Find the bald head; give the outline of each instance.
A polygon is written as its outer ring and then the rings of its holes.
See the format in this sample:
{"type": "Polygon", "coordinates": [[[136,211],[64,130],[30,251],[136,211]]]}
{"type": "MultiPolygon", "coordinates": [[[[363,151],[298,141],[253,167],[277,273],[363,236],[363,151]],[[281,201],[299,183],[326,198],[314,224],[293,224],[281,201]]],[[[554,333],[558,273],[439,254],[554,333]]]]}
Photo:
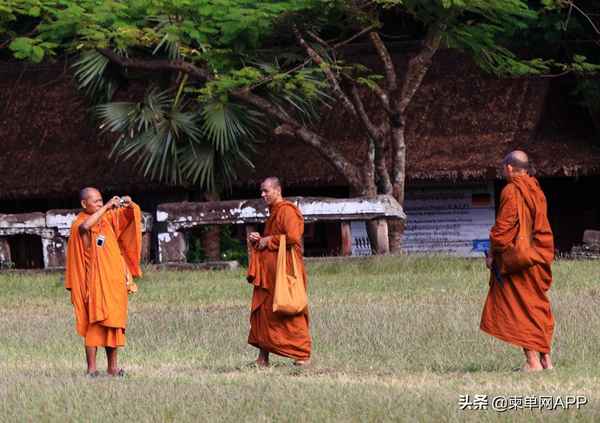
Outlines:
{"type": "Polygon", "coordinates": [[[89,196],[93,194],[97,194],[100,195],[100,194],[99,190],[93,187],[86,187],[82,189],[81,189],[79,193],[79,197],[80,201],[82,201],[87,200],[89,196]]]}
{"type": "Polygon", "coordinates": [[[279,178],[274,176],[266,178],[263,182],[263,184],[270,184],[273,188],[277,189],[282,190],[282,186],[279,178]]]}
{"type": "Polygon", "coordinates": [[[503,165],[508,165],[512,166],[515,170],[528,171],[529,169],[529,161],[528,157],[526,153],[520,150],[516,150],[511,152],[505,157],[503,161],[503,165]]]}
{"type": "Polygon", "coordinates": [[[261,196],[266,203],[270,206],[282,201],[282,186],[279,178],[275,177],[268,177],[262,182],[261,187],[261,196]]]}

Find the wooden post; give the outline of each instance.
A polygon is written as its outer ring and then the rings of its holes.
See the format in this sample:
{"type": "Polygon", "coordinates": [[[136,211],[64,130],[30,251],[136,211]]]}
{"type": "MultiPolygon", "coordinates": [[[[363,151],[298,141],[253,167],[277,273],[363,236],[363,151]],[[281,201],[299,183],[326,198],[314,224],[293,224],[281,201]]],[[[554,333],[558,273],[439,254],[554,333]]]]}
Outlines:
{"type": "Polygon", "coordinates": [[[352,256],[352,237],[350,223],[349,221],[341,221],[341,243],[340,254],[343,256],[352,256]]]}

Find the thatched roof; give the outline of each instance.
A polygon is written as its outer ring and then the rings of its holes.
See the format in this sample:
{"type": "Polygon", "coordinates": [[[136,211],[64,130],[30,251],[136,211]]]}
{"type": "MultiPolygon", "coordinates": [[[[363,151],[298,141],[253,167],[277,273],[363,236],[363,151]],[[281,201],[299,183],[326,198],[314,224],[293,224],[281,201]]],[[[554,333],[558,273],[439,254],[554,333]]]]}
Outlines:
{"type": "MultiPolygon", "coordinates": [[[[452,179],[492,179],[497,177],[497,162],[510,150],[520,148],[529,152],[540,176],[571,176],[577,174],[600,173],[600,151],[592,148],[593,133],[579,115],[569,115],[568,109],[562,105],[555,107],[565,93],[547,79],[521,79],[501,80],[483,75],[467,58],[450,51],[442,51],[435,58],[434,64],[410,108],[407,135],[408,156],[407,174],[409,181],[452,179]],[[543,130],[551,124],[553,130],[543,130]]],[[[146,181],[126,163],[116,163],[108,157],[110,142],[101,139],[89,116],[83,112],[87,105],[64,64],[31,66],[5,62],[0,65],[0,135],[3,150],[0,156],[0,198],[56,197],[74,194],[83,185],[94,185],[109,190],[154,189],[162,185],[146,181]]],[[[269,175],[282,175],[288,186],[305,186],[346,185],[345,181],[314,151],[295,140],[280,138],[261,146],[255,159],[256,171],[244,170],[237,187],[255,186],[260,179],[269,175]]],[[[360,159],[365,144],[357,123],[337,109],[326,113],[319,124],[322,131],[350,157],[360,159]]],[[[400,56],[395,58],[401,69],[406,58],[400,56]]],[[[377,107],[373,100],[370,107],[377,107]]]]}

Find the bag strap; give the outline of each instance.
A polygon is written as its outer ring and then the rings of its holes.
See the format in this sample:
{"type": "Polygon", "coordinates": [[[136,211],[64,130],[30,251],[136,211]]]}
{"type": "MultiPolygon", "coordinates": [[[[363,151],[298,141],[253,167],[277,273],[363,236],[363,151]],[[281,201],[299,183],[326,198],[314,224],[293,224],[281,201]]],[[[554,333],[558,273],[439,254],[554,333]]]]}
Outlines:
{"type": "Polygon", "coordinates": [[[285,273],[287,271],[286,266],[286,244],[285,235],[281,235],[280,238],[278,253],[278,266],[280,265],[284,268],[282,269],[285,273]]]}

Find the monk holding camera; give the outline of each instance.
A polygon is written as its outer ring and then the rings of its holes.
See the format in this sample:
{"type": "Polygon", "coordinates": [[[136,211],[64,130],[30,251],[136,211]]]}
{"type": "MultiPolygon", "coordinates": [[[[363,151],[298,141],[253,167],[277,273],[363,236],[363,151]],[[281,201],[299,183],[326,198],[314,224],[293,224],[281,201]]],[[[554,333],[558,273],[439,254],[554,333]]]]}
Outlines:
{"type": "Polygon", "coordinates": [[[96,367],[96,353],[98,347],[105,347],[108,364],[107,373],[113,376],[124,376],[124,370],[117,367],[117,348],[125,346],[125,332],[127,324],[128,304],[128,293],[137,289],[131,278],[141,276],[140,260],[141,254],[141,209],[127,197],[113,197],[104,205],[101,193],[97,189],[89,187],[80,190],[80,199],[83,210],[76,218],[72,225],[67,250],[65,286],[71,293],[71,301],[74,307],[77,332],[84,340],[87,363],[87,375],[94,378],[99,374],[96,367]]]}

